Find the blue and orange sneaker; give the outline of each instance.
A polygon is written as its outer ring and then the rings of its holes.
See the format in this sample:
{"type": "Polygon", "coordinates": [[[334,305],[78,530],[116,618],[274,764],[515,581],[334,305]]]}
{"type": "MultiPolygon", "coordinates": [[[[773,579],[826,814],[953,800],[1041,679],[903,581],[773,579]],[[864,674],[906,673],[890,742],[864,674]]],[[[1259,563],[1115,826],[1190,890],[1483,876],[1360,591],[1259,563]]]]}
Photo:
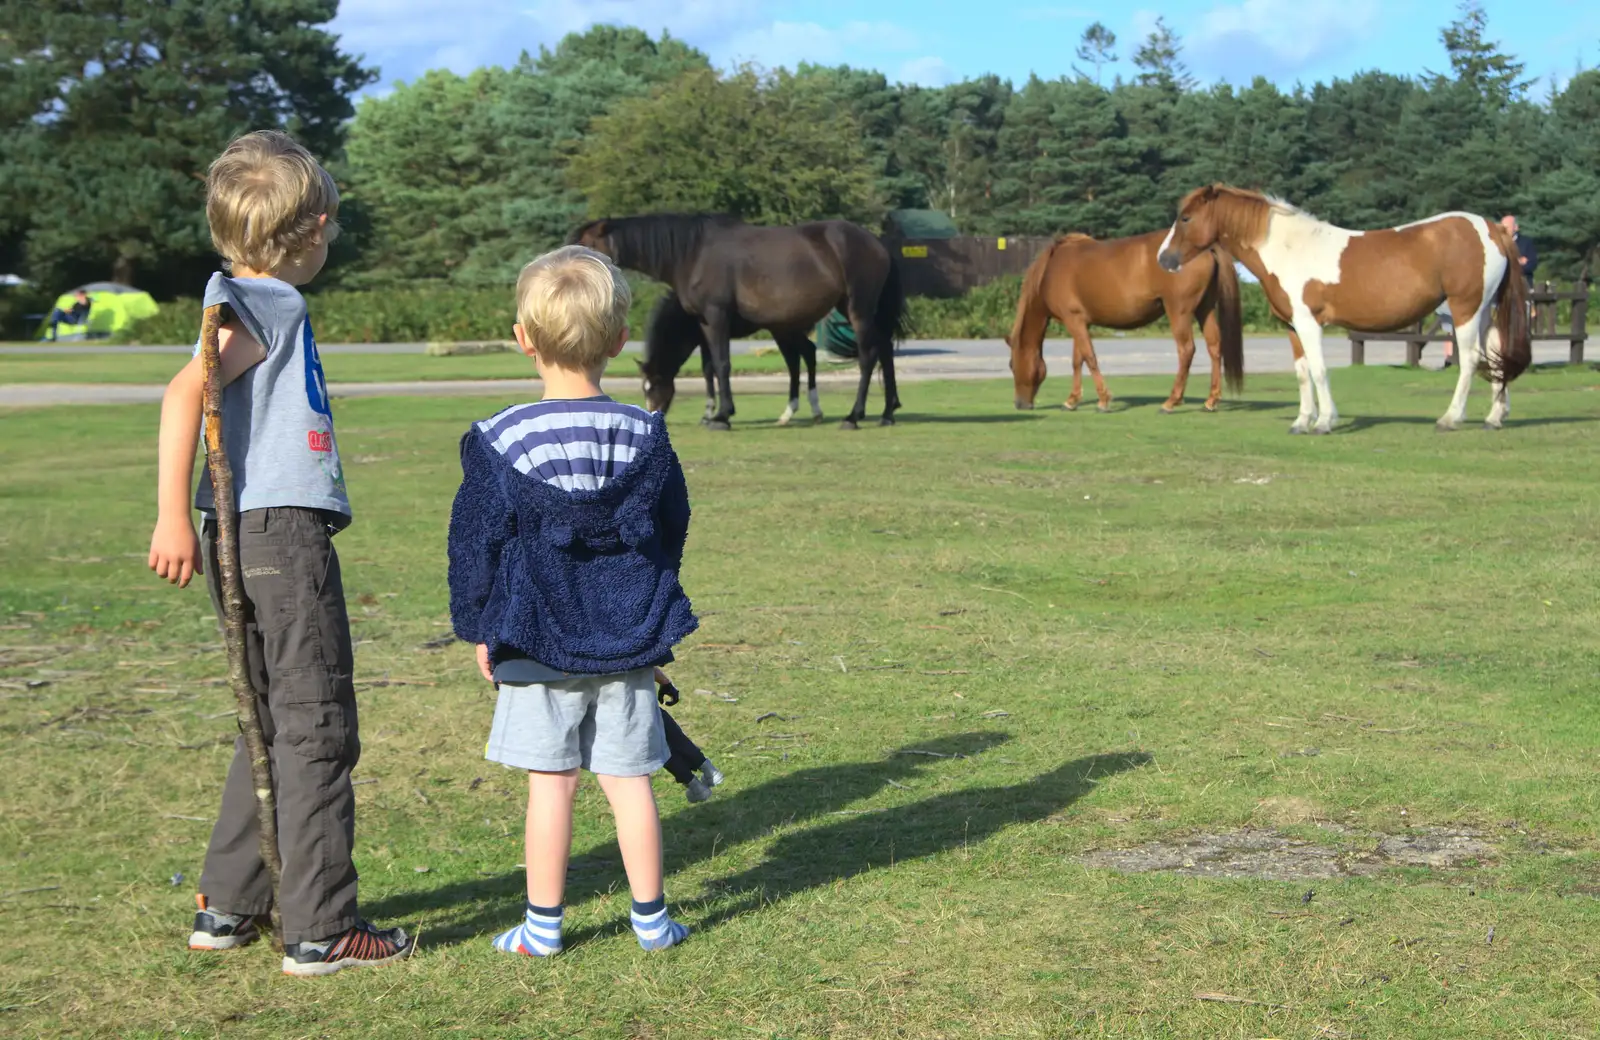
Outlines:
{"type": "Polygon", "coordinates": [[[234,915],[210,908],[204,895],[196,894],[196,901],[198,907],[188,945],[190,949],[214,951],[232,949],[247,945],[261,937],[253,915],[234,915]]]}

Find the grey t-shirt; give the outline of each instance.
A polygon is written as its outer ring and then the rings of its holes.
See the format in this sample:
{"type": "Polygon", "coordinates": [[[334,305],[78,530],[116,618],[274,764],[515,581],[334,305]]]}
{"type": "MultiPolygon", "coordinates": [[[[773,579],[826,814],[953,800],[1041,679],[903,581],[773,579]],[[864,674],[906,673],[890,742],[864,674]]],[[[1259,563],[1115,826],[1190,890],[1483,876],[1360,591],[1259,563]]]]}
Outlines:
{"type": "MultiPolygon", "coordinates": [[[[274,507],[297,507],[322,510],[344,518],[337,526],[347,524],[351,511],[335,438],[326,383],[304,298],[292,285],[274,278],[235,279],[216,273],[206,287],[204,306],[228,302],[244,328],[266,348],[266,357],[225,388],[222,403],[223,434],[240,511],[274,507]]],[[[208,469],[202,476],[195,497],[195,507],[208,514],[213,512],[213,491],[208,469]]]]}

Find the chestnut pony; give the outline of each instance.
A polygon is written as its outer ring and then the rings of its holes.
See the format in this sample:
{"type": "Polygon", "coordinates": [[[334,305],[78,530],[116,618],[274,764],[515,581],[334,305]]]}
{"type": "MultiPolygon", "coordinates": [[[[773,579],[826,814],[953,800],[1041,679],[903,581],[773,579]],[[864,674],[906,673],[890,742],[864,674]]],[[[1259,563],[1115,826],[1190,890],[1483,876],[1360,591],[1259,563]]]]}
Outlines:
{"type": "Polygon", "coordinates": [[[1208,412],[1216,410],[1224,371],[1231,390],[1239,390],[1243,377],[1243,348],[1238,281],[1232,258],[1220,248],[1206,250],[1173,274],[1157,263],[1164,232],[1157,231],[1138,236],[1102,241],[1078,233],[1061,236],[1035,259],[1025,274],[1014,325],[1006,340],[1011,349],[1016,408],[1031,409],[1046,374],[1042,346],[1048,320],[1053,317],[1064,325],[1074,342],[1072,391],[1064,406],[1075,411],[1082,396],[1082,368],[1087,363],[1103,413],[1111,399],[1100,373],[1089,326],[1095,324],[1117,329],[1141,328],[1166,313],[1178,349],[1179,367],[1173,388],[1161,411],[1170,412],[1182,403],[1195,348],[1193,324],[1198,317],[1211,358],[1211,385],[1204,406],[1208,412]]]}
{"type": "Polygon", "coordinates": [[[1162,245],[1160,263],[1170,271],[1218,243],[1234,255],[1260,280],[1274,315],[1292,326],[1291,338],[1300,390],[1300,411],[1289,432],[1327,434],[1337,418],[1323,353],[1322,328],[1330,323],[1368,331],[1399,329],[1414,324],[1448,300],[1461,353],[1460,372],[1452,404],[1436,425],[1442,431],[1457,429],[1463,419],[1475,365],[1466,363],[1470,356],[1492,383],[1493,397],[1485,428],[1499,429],[1509,412],[1508,384],[1530,365],[1532,357],[1526,280],[1521,275],[1515,243],[1504,227],[1473,214],[1452,211],[1388,230],[1351,231],[1323,222],[1280,200],[1220,183],[1191,191],[1179,204],[1177,218],[1162,245]],[[1497,305],[1499,310],[1491,327],[1489,311],[1497,305]]]}

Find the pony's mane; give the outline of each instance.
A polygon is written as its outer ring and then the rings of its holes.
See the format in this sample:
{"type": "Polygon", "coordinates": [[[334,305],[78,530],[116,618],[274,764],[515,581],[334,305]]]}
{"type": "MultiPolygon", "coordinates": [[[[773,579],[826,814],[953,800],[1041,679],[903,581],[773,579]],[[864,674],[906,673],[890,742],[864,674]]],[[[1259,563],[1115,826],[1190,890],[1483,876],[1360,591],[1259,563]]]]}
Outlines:
{"type": "Polygon", "coordinates": [[[660,213],[607,219],[590,223],[587,227],[603,224],[617,263],[621,266],[652,273],[669,272],[698,249],[706,229],[740,223],[734,216],[717,213],[660,213]]]}
{"type": "Polygon", "coordinates": [[[1072,241],[1094,241],[1094,236],[1080,232],[1068,232],[1059,234],[1054,239],[1055,244],[1059,244],[1072,241]]]}
{"type": "Polygon", "coordinates": [[[1180,214],[1205,193],[1211,193],[1211,204],[1215,209],[1215,218],[1219,226],[1226,228],[1241,242],[1253,245],[1265,239],[1269,220],[1274,214],[1286,216],[1311,216],[1283,199],[1260,192],[1221,183],[1216,183],[1190,191],[1181,201],[1178,208],[1180,214]]]}

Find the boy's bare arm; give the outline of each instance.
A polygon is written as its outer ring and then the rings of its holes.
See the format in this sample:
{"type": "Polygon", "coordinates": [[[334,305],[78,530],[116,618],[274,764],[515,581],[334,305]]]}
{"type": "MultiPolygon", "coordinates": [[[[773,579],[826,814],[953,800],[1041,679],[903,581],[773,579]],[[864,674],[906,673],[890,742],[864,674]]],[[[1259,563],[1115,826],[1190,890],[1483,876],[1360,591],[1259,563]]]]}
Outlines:
{"type": "MultiPolygon", "coordinates": [[[[200,547],[193,523],[190,500],[195,454],[202,422],[203,362],[197,355],[170,382],[163,400],[158,447],[158,519],[152,538],[148,564],[159,577],[183,588],[194,575],[202,572],[200,547]]],[[[265,357],[265,348],[235,321],[225,324],[219,334],[219,357],[224,385],[231,382],[265,357]]]]}

